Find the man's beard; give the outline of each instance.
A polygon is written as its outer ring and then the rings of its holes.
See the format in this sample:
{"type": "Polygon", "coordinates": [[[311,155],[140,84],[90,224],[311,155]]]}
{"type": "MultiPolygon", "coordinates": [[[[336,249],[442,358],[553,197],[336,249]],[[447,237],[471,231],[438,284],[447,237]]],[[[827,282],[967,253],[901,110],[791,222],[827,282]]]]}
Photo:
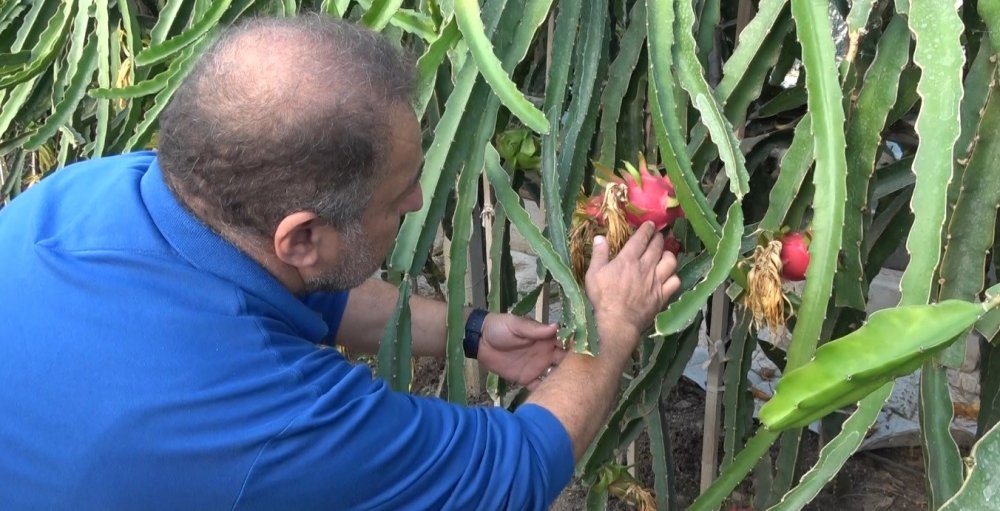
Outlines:
{"type": "Polygon", "coordinates": [[[307,293],[320,292],[332,292],[348,290],[358,286],[374,274],[380,267],[385,255],[379,254],[371,239],[365,234],[359,223],[355,223],[351,226],[343,229],[342,234],[343,247],[350,252],[350,257],[343,258],[338,266],[310,280],[305,283],[307,293]]]}

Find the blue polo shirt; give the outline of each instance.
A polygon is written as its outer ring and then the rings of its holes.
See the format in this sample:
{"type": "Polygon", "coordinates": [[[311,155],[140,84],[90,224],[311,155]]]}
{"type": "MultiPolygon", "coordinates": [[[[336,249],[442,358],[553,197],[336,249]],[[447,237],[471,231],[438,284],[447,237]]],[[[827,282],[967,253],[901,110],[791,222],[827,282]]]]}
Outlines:
{"type": "Polygon", "coordinates": [[[365,366],[350,364],[336,350],[319,344],[334,338],[347,300],[347,293],[316,294],[303,299],[290,293],[261,266],[187,212],[167,188],[153,152],[144,152],[83,162],[61,170],[25,192],[0,211],[0,310],[0,509],[122,510],[127,509],[427,509],[545,509],[569,481],[572,470],[572,449],[566,430],[547,409],[525,404],[514,414],[497,408],[455,406],[443,401],[393,392],[365,366]]]}

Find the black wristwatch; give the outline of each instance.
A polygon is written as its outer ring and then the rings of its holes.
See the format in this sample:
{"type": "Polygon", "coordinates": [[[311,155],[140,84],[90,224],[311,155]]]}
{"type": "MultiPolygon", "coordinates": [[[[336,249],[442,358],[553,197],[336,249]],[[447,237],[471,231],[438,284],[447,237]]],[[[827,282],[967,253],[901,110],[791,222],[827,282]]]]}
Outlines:
{"type": "Polygon", "coordinates": [[[482,332],[483,323],[488,311],[481,309],[474,309],[468,317],[465,326],[465,335],[463,341],[463,347],[466,358],[477,359],[482,332]]]}

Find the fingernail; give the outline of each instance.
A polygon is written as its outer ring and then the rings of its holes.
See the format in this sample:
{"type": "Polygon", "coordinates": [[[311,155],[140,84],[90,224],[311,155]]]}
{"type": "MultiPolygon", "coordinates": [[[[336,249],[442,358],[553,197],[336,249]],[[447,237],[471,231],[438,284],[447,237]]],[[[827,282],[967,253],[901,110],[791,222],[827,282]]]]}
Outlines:
{"type": "Polygon", "coordinates": [[[595,237],[593,241],[593,245],[597,246],[598,245],[602,245],[606,242],[606,238],[603,236],[595,236],[595,237]]]}

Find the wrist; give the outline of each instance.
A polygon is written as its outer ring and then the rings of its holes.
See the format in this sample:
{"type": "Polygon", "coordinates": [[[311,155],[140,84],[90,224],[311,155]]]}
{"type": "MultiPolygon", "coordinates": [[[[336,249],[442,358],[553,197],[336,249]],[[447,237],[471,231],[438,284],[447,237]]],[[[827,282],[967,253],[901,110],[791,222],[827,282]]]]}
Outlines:
{"type": "Polygon", "coordinates": [[[632,344],[636,344],[643,331],[628,318],[612,314],[601,314],[595,312],[596,330],[603,336],[610,336],[619,339],[632,341],[632,344]]]}
{"type": "Polygon", "coordinates": [[[597,334],[600,341],[600,353],[613,352],[624,357],[629,357],[637,349],[642,332],[633,322],[612,317],[595,316],[597,334]]]}

